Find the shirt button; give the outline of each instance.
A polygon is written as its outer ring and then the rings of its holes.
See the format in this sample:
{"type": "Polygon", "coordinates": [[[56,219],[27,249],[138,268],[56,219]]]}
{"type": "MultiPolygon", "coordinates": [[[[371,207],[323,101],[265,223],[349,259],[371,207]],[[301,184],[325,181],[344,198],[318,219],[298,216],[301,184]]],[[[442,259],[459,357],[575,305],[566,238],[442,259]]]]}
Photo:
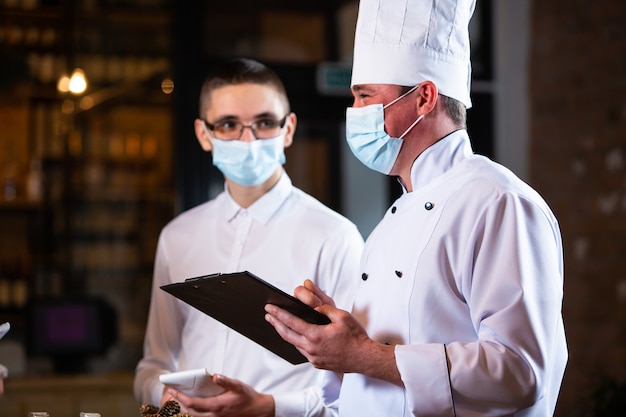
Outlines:
{"type": "Polygon", "coordinates": [[[400,271],[396,270],[395,273],[397,277],[401,278],[403,274],[402,271],[400,271]]]}
{"type": "Polygon", "coordinates": [[[361,277],[363,281],[366,281],[368,278],[368,274],[366,273],[362,273],[362,276],[361,277]]]}
{"type": "Polygon", "coordinates": [[[391,210],[391,211],[393,215],[396,211],[397,209],[394,205],[391,210]]]}
{"type": "Polygon", "coordinates": [[[426,210],[431,210],[434,206],[435,205],[431,202],[426,202],[424,206],[426,210]]]}

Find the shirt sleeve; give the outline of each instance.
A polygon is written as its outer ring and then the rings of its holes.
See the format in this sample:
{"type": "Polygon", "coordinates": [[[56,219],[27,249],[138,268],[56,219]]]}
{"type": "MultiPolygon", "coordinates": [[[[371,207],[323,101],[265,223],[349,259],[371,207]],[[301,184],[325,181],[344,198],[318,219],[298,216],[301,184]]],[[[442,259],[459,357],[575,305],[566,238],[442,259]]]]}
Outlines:
{"type": "Polygon", "coordinates": [[[299,391],[287,393],[274,394],[275,408],[275,417],[338,417],[337,403],[329,404],[325,404],[325,396],[323,395],[321,386],[330,379],[338,381],[335,373],[328,371],[320,371],[320,377],[321,381],[318,385],[299,391]]]}
{"type": "Polygon", "coordinates": [[[408,393],[413,412],[417,415],[454,415],[508,415],[542,401],[552,403],[557,400],[551,379],[563,369],[567,355],[561,316],[563,274],[561,240],[557,222],[542,205],[518,196],[505,194],[488,203],[483,212],[471,217],[472,207],[462,207],[475,223],[472,236],[453,236],[467,242],[465,252],[452,261],[455,271],[463,271],[460,277],[454,277],[467,304],[470,320],[476,334],[476,340],[452,340],[445,344],[402,346],[396,348],[397,364],[408,393]]]}
{"type": "Polygon", "coordinates": [[[144,342],[144,353],[136,368],[134,383],[134,391],[137,402],[157,405],[160,404],[164,386],[158,379],[160,374],[171,372],[177,368],[177,360],[181,347],[180,330],[184,324],[180,309],[175,306],[176,299],[167,295],[164,291],[160,290],[161,286],[169,283],[167,261],[167,253],[162,236],[158,243],[155,263],[150,306],[144,342]]]}

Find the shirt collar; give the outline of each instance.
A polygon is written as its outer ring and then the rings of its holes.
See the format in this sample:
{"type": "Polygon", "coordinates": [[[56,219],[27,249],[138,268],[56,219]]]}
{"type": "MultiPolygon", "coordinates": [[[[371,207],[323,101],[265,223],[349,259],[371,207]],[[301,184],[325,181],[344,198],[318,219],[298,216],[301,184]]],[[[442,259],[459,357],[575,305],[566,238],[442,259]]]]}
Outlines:
{"type": "MultiPolygon", "coordinates": [[[[451,169],[459,163],[473,154],[470,140],[466,130],[462,129],[451,133],[432,145],[420,154],[413,164],[411,170],[411,179],[413,191],[427,185],[451,169]]],[[[406,193],[406,188],[402,190],[406,193]]]]}
{"type": "Polygon", "coordinates": [[[292,181],[284,170],[279,180],[269,191],[247,208],[243,208],[237,204],[230,194],[227,187],[225,187],[226,200],[226,204],[224,212],[225,220],[229,222],[236,218],[240,213],[245,211],[257,221],[263,224],[267,224],[272,217],[279,209],[290,194],[292,189],[292,181]]]}

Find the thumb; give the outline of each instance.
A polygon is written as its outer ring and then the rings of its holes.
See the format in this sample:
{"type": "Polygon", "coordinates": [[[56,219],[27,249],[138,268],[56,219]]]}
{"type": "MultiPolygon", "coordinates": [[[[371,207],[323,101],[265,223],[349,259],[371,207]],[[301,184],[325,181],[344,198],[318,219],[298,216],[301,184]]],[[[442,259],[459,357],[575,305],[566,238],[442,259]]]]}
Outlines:
{"type": "Polygon", "coordinates": [[[327,316],[331,321],[336,321],[332,318],[337,316],[337,314],[340,310],[330,304],[324,304],[320,306],[315,308],[318,312],[327,316]]]}
{"type": "Polygon", "coordinates": [[[236,391],[240,389],[239,381],[232,379],[220,374],[213,374],[212,378],[214,383],[229,391],[236,391]]]}

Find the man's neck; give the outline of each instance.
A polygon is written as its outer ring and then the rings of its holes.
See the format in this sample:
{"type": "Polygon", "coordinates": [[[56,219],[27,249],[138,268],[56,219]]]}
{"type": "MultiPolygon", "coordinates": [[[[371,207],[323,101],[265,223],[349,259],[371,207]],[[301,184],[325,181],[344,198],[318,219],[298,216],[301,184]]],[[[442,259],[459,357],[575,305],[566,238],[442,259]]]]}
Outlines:
{"type": "Polygon", "coordinates": [[[397,160],[392,173],[397,176],[407,192],[413,192],[413,187],[411,177],[411,173],[413,165],[416,160],[425,150],[453,132],[460,128],[448,119],[444,119],[439,123],[433,124],[433,128],[427,130],[423,136],[418,135],[415,137],[406,138],[410,141],[403,144],[403,148],[400,153],[397,160]]]}
{"type": "Polygon", "coordinates": [[[238,184],[227,178],[226,179],[227,188],[231,196],[236,203],[243,208],[248,208],[276,185],[280,179],[283,170],[281,165],[272,175],[268,180],[261,184],[256,186],[245,186],[238,184]]]}

